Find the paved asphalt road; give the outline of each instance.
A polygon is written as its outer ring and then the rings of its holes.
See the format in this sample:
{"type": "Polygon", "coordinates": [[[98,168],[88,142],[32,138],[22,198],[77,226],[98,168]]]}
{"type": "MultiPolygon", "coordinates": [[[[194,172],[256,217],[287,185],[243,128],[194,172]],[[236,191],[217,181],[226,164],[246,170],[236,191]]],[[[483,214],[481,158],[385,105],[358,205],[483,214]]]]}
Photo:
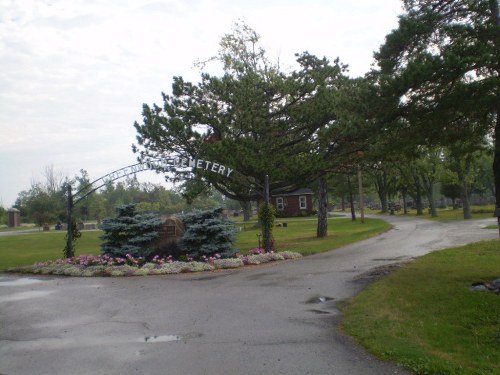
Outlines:
{"type": "Polygon", "coordinates": [[[441,223],[397,217],[388,217],[394,229],[378,237],[334,251],[295,261],[288,261],[230,271],[208,273],[126,278],[31,278],[0,274],[0,375],[108,374],[188,375],[207,374],[263,375],[270,374],[355,374],[407,374],[402,369],[375,359],[337,330],[341,316],[335,306],[337,302],[355,295],[369,282],[366,272],[375,267],[409,259],[434,250],[479,240],[498,238],[497,231],[480,229],[483,224],[494,223],[494,219],[451,223],[441,223]]]}

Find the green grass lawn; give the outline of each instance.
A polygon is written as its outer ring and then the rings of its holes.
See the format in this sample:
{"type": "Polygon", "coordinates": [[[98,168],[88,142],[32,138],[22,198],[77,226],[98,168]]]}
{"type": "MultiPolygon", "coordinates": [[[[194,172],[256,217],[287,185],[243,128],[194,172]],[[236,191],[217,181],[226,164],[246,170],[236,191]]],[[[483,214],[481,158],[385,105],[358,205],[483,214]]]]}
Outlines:
{"type": "MultiPolygon", "coordinates": [[[[298,252],[304,255],[309,255],[335,249],[345,245],[371,237],[384,232],[391,228],[390,224],[378,219],[365,219],[365,223],[361,223],[359,220],[353,221],[348,218],[330,218],[328,222],[328,236],[320,239],[316,238],[317,219],[304,218],[300,219],[292,218],[294,219],[277,219],[275,223],[286,223],[288,227],[278,226],[273,229],[273,235],[275,242],[276,250],[281,251],[288,250],[298,252]]],[[[250,249],[257,247],[259,244],[258,239],[259,229],[255,228],[255,224],[247,224],[243,227],[242,223],[239,223],[242,230],[239,235],[235,246],[244,253],[250,249]]]]}
{"type": "Polygon", "coordinates": [[[499,226],[498,224],[491,224],[493,225],[489,225],[485,227],[483,228],[485,229],[493,229],[498,230],[499,226]]]}
{"type": "Polygon", "coordinates": [[[359,295],[343,306],[345,317],[343,324],[345,331],[354,337],[371,352],[382,359],[399,363],[418,374],[500,374],[500,295],[470,291],[471,283],[500,278],[500,242],[495,240],[432,253],[416,260],[383,279],[371,285],[359,295]]]}
{"type": "MultiPolygon", "coordinates": [[[[287,222],[288,227],[275,227],[273,232],[275,240],[276,249],[280,251],[289,250],[299,252],[304,255],[331,250],[347,244],[355,242],[383,232],[390,229],[390,225],[378,219],[366,220],[363,225],[359,220],[354,222],[349,219],[329,219],[329,236],[321,239],[316,238],[316,220],[309,218],[295,219],[280,219],[277,223],[287,222]]],[[[62,258],[65,244],[65,232],[38,232],[13,236],[0,236],[0,271],[11,267],[29,265],[39,262],[62,258]]],[[[260,229],[256,228],[254,223],[249,224],[240,222],[236,225],[242,228],[237,238],[235,246],[243,254],[258,246],[258,236],[260,229]]],[[[98,237],[103,233],[99,231],[82,232],[82,237],[77,240],[75,248],[76,255],[88,254],[99,255],[101,241],[98,237]]]]}
{"type": "MultiPolygon", "coordinates": [[[[28,230],[34,230],[38,228],[33,224],[33,225],[30,224],[26,225],[22,224],[24,225],[17,227],[10,227],[4,226],[0,227],[0,232],[7,232],[28,230]]],[[[41,231],[41,228],[40,229],[41,231]]]]}
{"type": "MultiPolygon", "coordinates": [[[[437,217],[432,217],[428,209],[423,209],[423,215],[417,216],[417,211],[414,209],[409,209],[406,215],[411,216],[428,219],[441,221],[458,220],[463,220],[463,211],[460,207],[460,209],[445,208],[447,209],[437,209],[437,217]]],[[[482,206],[471,206],[472,219],[477,219],[492,218],[495,209],[494,205],[486,205],[482,206]]],[[[380,211],[367,209],[365,212],[375,214],[380,214],[380,211]]],[[[397,215],[405,215],[403,210],[399,210],[401,211],[394,213],[397,215]]]]}
{"type": "MultiPolygon", "coordinates": [[[[65,232],[38,232],[9,236],[0,236],[0,271],[10,267],[30,265],[39,262],[63,258],[63,250],[65,246],[65,232]]],[[[76,243],[76,255],[89,254],[99,254],[101,241],[98,237],[103,233],[99,231],[89,231],[83,233],[76,243]]]]}

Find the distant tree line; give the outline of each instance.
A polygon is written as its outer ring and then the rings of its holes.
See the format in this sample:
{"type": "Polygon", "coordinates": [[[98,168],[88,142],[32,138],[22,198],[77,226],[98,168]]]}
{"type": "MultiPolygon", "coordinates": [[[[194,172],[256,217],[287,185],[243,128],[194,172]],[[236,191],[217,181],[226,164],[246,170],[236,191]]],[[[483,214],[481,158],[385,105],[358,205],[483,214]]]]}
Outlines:
{"type": "MultiPolygon", "coordinates": [[[[146,182],[141,184],[135,175],[117,183],[110,182],[102,189],[88,196],[75,207],[74,214],[78,221],[98,221],[114,215],[117,206],[135,203],[140,211],[154,212],[160,215],[168,215],[198,208],[203,209],[217,207],[239,208],[238,203],[226,199],[219,193],[215,191],[206,191],[188,203],[182,192],[166,188],[160,184],[146,182]]],[[[20,192],[14,205],[21,213],[22,221],[26,223],[34,223],[40,226],[46,224],[53,224],[66,221],[67,199],[67,184],[72,184],[75,192],[88,185],[91,180],[86,170],[81,170],[79,175],[71,179],[54,170],[53,165],[45,168],[42,181],[32,180],[30,189],[20,192]]],[[[2,208],[1,214],[6,211],[2,208]]]]}
{"type": "Polygon", "coordinates": [[[4,207],[0,205],[0,225],[6,225],[7,223],[7,211],[4,207]]]}
{"type": "MultiPolygon", "coordinates": [[[[403,211],[407,207],[417,210],[417,214],[424,214],[424,208],[430,209],[432,214],[437,215],[437,208],[450,207],[454,209],[461,208],[471,214],[470,203],[492,205],[495,201],[495,190],[493,172],[491,167],[493,160],[493,152],[491,146],[485,146],[482,150],[467,156],[463,163],[467,163],[467,176],[460,172],[459,161],[445,148],[436,149],[429,153],[422,153],[419,158],[408,160],[397,160],[365,166],[363,170],[363,188],[365,196],[365,205],[373,207],[383,212],[388,212],[392,204],[398,203],[403,211]],[[467,188],[464,193],[464,184],[467,188]]],[[[359,201],[359,191],[357,169],[351,169],[344,172],[330,175],[328,181],[329,202],[336,203],[336,208],[342,208],[348,210],[359,201]]]]}
{"type": "MultiPolygon", "coordinates": [[[[418,159],[379,163],[364,168],[363,183],[366,205],[388,212],[391,202],[401,203],[403,211],[407,206],[413,208],[420,214],[424,214],[424,208],[436,209],[434,202],[442,202],[444,197],[450,199],[453,209],[464,208],[473,196],[476,203],[493,203],[495,194],[494,178],[492,169],[493,153],[491,146],[484,146],[481,150],[474,153],[468,158],[467,195],[463,196],[464,176],[457,165],[459,161],[446,149],[440,149],[432,153],[422,153],[418,159]]],[[[180,191],[168,189],[159,184],[149,183],[139,183],[135,176],[121,182],[108,184],[102,190],[90,195],[74,209],[78,221],[98,221],[114,215],[117,205],[136,203],[138,210],[167,215],[198,209],[222,207],[238,211],[242,209],[239,202],[224,197],[217,190],[208,191],[204,189],[193,198],[180,191]]],[[[88,173],[82,169],[79,176],[70,179],[55,171],[52,165],[44,169],[44,178],[40,181],[33,180],[30,189],[19,193],[14,207],[20,210],[23,223],[35,223],[40,226],[46,223],[53,224],[66,221],[66,183],[72,183],[77,190],[89,183],[88,173]]],[[[353,168],[328,175],[328,201],[338,209],[350,210],[359,200],[357,168],[353,168]]],[[[7,209],[0,206],[0,225],[7,225],[7,209]]],[[[319,204],[318,192],[316,188],[315,205],[319,204]]],[[[256,202],[251,202],[249,208],[256,208],[256,202]]]]}

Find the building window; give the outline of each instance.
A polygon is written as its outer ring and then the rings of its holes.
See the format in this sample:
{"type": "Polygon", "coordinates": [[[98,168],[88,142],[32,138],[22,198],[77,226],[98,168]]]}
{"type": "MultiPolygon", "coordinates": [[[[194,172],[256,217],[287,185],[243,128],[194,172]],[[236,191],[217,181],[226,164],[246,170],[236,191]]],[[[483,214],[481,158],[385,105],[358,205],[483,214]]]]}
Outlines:
{"type": "Polygon", "coordinates": [[[284,201],[283,197],[277,197],[276,200],[276,206],[277,210],[282,211],[284,210],[284,201]]]}
{"type": "Polygon", "coordinates": [[[305,196],[299,196],[299,205],[300,209],[307,209],[307,197],[305,196]]]}

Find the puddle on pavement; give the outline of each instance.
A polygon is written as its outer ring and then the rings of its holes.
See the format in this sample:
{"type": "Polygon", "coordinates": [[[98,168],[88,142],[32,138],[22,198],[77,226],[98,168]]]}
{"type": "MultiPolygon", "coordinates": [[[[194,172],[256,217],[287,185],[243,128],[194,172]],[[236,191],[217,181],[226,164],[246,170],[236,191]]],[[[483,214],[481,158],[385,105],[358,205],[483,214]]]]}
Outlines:
{"type": "Polygon", "coordinates": [[[27,292],[16,293],[0,297],[0,303],[5,302],[17,301],[29,299],[34,298],[44,297],[54,292],[50,291],[29,291],[27,292]]]}
{"type": "Polygon", "coordinates": [[[325,303],[325,302],[333,300],[335,298],[323,296],[317,296],[311,298],[304,302],[307,304],[314,304],[325,303]]]}
{"type": "Polygon", "coordinates": [[[202,333],[196,332],[189,332],[191,333],[186,333],[181,336],[182,335],[166,335],[148,336],[143,339],[141,339],[141,342],[150,343],[155,343],[170,342],[184,340],[184,341],[192,339],[196,339],[202,337],[203,335],[202,333]]]}
{"type": "Polygon", "coordinates": [[[40,283],[44,281],[39,279],[33,278],[19,278],[15,279],[11,278],[0,278],[0,286],[22,286],[40,283]]]}
{"type": "Polygon", "coordinates": [[[331,312],[321,310],[313,309],[312,310],[308,310],[310,311],[317,314],[331,314],[331,312]]]}
{"type": "Polygon", "coordinates": [[[182,336],[174,335],[162,335],[158,336],[152,336],[146,337],[144,338],[144,342],[149,343],[156,343],[169,342],[178,341],[182,339],[182,336]]]}
{"type": "Polygon", "coordinates": [[[405,258],[405,256],[398,256],[396,257],[380,258],[375,258],[371,260],[373,261],[394,261],[401,260],[405,258]]]}

